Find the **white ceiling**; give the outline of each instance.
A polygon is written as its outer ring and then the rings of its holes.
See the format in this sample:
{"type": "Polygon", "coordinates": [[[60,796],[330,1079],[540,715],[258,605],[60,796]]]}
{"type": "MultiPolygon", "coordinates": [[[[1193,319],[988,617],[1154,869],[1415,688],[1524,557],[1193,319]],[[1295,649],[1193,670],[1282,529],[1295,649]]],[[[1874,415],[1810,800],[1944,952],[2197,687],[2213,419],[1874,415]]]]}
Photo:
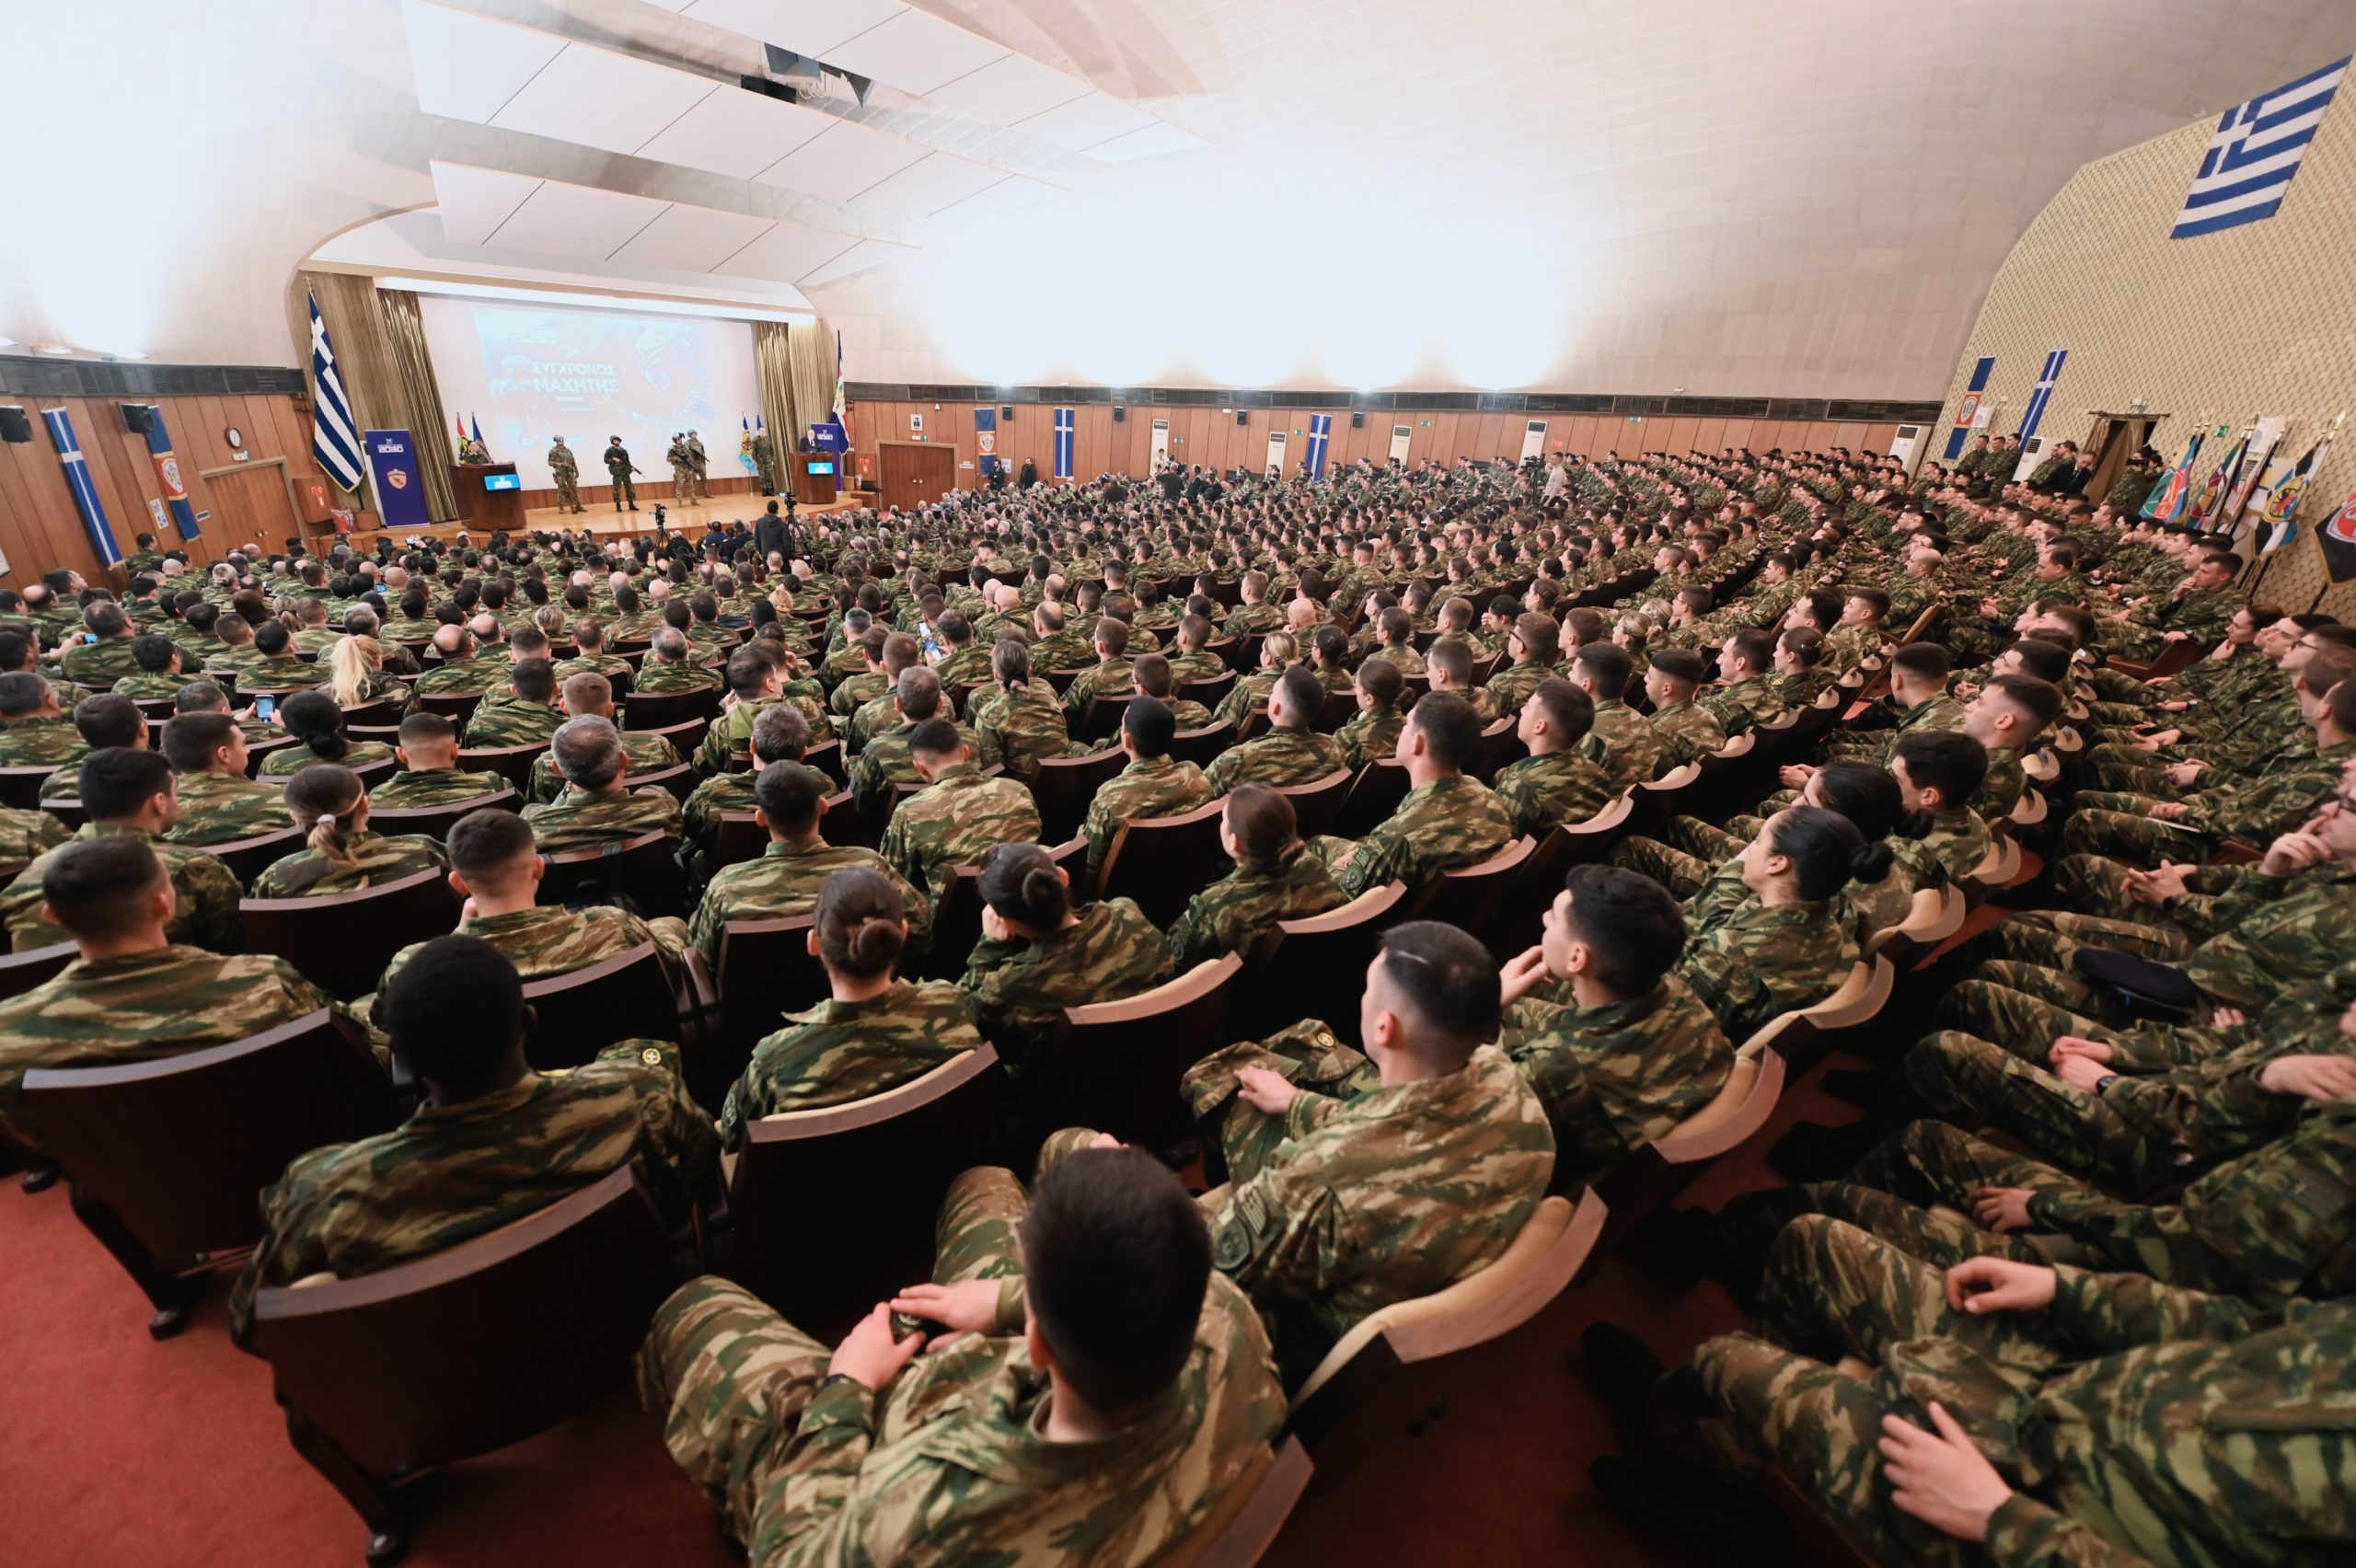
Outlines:
{"type": "Polygon", "coordinates": [[[1199,382],[1924,398],[1941,389],[1992,274],[2027,222],[2079,165],[2275,86],[2356,43],[2349,0],[1491,0],[1442,12],[1400,0],[115,0],[21,7],[9,20],[16,121],[74,128],[75,157],[20,159],[0,260],[0,336],[201,362],[297,363],[303,341],[292,274],[316,251],[346,267],[519,277],[768,306],[808,298],[844,330],[849,375],[871,380],[1199,382]],[[866,106],[795,107],[741,89],[768,40],[875,77],[866,106]],[[107,197],[106,169],[146,169],[135,214],[107,197]],[[87,112],[97,70],[109,84],[107,114],[87,112]]]}

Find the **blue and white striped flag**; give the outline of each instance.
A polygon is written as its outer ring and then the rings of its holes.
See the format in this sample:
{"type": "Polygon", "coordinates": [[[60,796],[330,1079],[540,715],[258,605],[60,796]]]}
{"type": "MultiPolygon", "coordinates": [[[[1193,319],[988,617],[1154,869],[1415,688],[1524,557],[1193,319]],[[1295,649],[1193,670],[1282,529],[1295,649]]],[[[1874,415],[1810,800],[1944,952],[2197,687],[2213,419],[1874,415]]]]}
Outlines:
{"type": "Polygon", "coordinates": [[[2036,435],[2068,352],[2067,349],[2056,349],[2047,354],[2038,380],[2027,407],[2017,433],[2022,449],[2015,478],[2025,478],[2043,457],[2041,453],[2033,454],[2028,449],[2030,441],[2036,435]]]}
{"type": "Polygon", "coordinates": [[[2190,237],[2268,218],[2275,213],[2353,56],[2339,61],[2223,113],[2170,234],[2172,238],[2190,237]]]}
{"type": "Polygon", "coordinates": [[[1308,436],[1307,465],[1309,475],[1312,480],[1322,479],[1324,472],[1333,416],[1319,412],[1311,416],[1308,436]]]}
{"type": "Polygon", "coordinates": [[[357,492],[363,474],[357,427],[335,363],[333,353],[315,294],[309,296],[312,370],[317,390],[314,404],[314,453],[323,471],[344,491],[357,492]]]}
{"type": "Polygon", "coordinates": [[[101,564],[110,568],[121,563],[123,555],[114,537],[66,409],[61,408],[41,410],[41,415],[61,462],[70,491],[91,544],[101,564]]]}
{"type": "Polygon", "coordinates": [[[1068,478],[1074,476],[1074,444],[1076,410],[1071,408],[1059,408],[1055,410],[1054,441],[1054,476],[1059,478],[1068,478]]]}

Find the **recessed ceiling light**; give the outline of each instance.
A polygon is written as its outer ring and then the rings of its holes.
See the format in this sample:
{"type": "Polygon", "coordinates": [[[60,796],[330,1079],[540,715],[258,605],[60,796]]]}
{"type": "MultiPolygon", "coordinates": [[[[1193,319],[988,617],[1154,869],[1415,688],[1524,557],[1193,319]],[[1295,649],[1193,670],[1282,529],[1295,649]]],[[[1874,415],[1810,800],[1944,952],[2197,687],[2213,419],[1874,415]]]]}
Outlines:
{"type": "Polygon", "coordinates": [[[69,356],[75,352],[68,346],[58,344],[40,344],[34,346],[39,353],[55,356],[69,356]]]}

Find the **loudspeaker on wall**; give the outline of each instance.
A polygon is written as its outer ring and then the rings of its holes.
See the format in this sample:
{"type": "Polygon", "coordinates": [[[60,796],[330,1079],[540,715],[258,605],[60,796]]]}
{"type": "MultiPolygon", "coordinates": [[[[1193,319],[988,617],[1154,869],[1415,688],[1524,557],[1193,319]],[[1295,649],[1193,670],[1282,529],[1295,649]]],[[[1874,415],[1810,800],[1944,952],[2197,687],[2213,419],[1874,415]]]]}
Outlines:
{"type": "Polygon", "coordinates": [[[151,406],[135,403],[123,403],[120,406],[126,429],[133,433],[146,435],[154,427],[154,411],[151,406]]]}
{"type": "Polygon", "coordinates": [[[1112,416],[1114,422],[1124,422],[1126,418],[1126,410],[1125,406],[1116,404],[1113,406],[1112,416]]]}
{"type": "Polygon", "coordinates": [[[32,440],[30,422],[24,408],[19,405],[0,406],[0,441],[10,443],[24,443],[32,440]]]}
{"type": "Polygon", "coordinates": [[[1364,422],[1364,416],[1362,411],[1353,410],[1350,419],[1351,428],[1363,428],[1364,422]]]}
{"type": "Polygon", "coordinates": [[[1002,418],[1011,421],[1014,416],[1014,409],[1011,404],[1002,405],[1000,410],[1002,418]]]}
{"type": "Polygon", "coordinates": [[[1249,421],[1249,416],[1247,411],[1240,409],[1235,413],[1235,421],[1239,426],[1247,425],[1249,421]]]}

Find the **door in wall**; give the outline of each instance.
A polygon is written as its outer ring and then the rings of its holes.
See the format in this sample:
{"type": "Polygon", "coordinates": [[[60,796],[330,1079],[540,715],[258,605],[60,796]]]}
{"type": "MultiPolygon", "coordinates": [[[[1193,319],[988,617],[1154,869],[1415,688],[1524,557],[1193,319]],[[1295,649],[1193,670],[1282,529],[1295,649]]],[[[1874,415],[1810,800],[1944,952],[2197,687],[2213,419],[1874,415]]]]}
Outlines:
{"type": "Polygon", "coordinates": [[[955,488],[956,448],[944,443],[884,441],[878,444],[879,485],[884,505],[910,509],[934,503],[955,488]]]}
{"type": "Polygon", "coordinates": [[[204,502],[214,515],[202,525],[206,537],[220,550],[252,544],[271,551],[284,550],[287,540],[302,532],[288,489],[283,464],[270,461],[207,474],[203,478],[204,502]]]}

